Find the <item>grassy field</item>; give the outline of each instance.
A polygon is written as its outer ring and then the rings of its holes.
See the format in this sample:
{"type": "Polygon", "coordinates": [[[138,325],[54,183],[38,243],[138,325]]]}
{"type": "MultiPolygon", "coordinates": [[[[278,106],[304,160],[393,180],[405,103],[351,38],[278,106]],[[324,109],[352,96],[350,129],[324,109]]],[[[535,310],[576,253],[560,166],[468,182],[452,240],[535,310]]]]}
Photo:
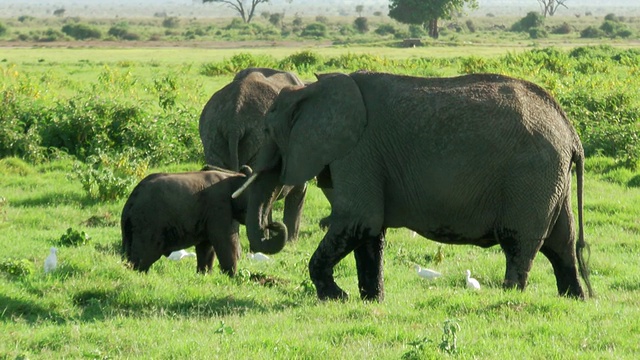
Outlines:
{"type": "MultiPolygon", "coordinates": [[[[255,263],[246,258],[249,243],[242,234],[243,255],[237,277],[230,279],[215,269],[211,275],[196,275],[194,258],[176,262],[161,258],[146,275],[127,270],[120,258],[120,215],[125,198],[109,201],[91,200],[78,177],[78,157],[59,151],[33,162],[7,156],[0,160],[0,304],[0,359],[88,358],[93,359],[147,358],[162,359],[349,359],[510,358],[551,359],[635,359],[640,357],[640,172],[635,162],[623,167],[621,159],[593,155],[588,159],[585,186],[586,239],[591,246],[591,280],[597,296],[584,302],[558,297],[552,267],[543,255],[536,259],[526,292],[501,290],[505,261],[501,249],[443,245],[412,235],[405,229],[389,229],[385,254],[386,301],[368,304],[358,299],[356,265],[350,255],[336,267],[336,282],[352,295],[345,302],[319,302],[308,278],[307,262],[324,234],[317,224],[330,210],[320,191],[311,184],[305,208],[300,240],[287,246],[268,263],[255,263]],[[47,276],[41,268],[51,246],[58,246],[59,269],[47,276]],[[445,276],[432,282],[418,277],[412,267],[415,263],[441,271],[445,276]],[[476,293],[465,288],[464,272],[468,268],[483,287],[476,293]],[[68,229],[85,241],[75,246],[60,244],[68,229]]],[[[427,69],[438,75],[455,75],[464,69],[487,68],[531,79],[550,89],[577,119],[593,119],[600,128],[585,120],[585,131],[597,132],[628,117],[629,151],[638,145],[633,126],[638,126],[638,63],[622,64],[598,57],[588,64],[543,48],[520,59],[517,55],[539,47],[527,43],[506,45],[432,46],[404,49],[384,47],[332,46],[242,48],[238,49],[139,47],[3,48],[0,54],[0,89],[6,106],[18,104],[19,115],[47,117],[49,112],[59,111],[60,121],[75,116],[66,104],[106,97],[116,109],[133,102],[143,115],[136,119],[146,126],[169,116],[181,117],[187,126],[178,128],[197,139],[197,115],[210,95],[229,81],[233,74],[209,76],[202,73],[204,64],[227,61],[242,52],[281,59],[307,49],[327,59],[362,53],[372,66],[404,66],[383,70],[409,72],[427,69]],[[174,94],[178,110],[159,107],[157,98],[174,94]],[[428,59],[417,69],[385,59],[422,61],[428,59]],[[582,107],[578,100],[597,104],[594,108],[582,107]],[[175,88],[154,90],[154,86],[174,84],[175,88]],[[44,112],[27,112],[34,107],[41,107],[44,112]],[[543,66],[529,58],[542,57],[543,66]],[[512,68],[498,67],[510,60],[512,68]]],[[[164,159],[151,165],[147,172],[191,170],[201,168],[202,155],[196,152],[194,161],[164,159]]],[[[313,80],[312,67],[299,67],[304,80],[313,80]]],[[[557,42],[558,47],[569,50],[577,44],[557,42]]],[[[624,133],[614,127],[603,139],[624,133]]],[[[621,47],[636,48],[634,43],[616,43],[621,47]]]]}
{"type": "MultiPolygon", "coordinates": [[[[334,358],[496,358],[538,358],[633,359],[640,355],[637,340],[640,335],[640,276],[637,271],[640,262],[640,188],[618,185],[598,174],[608,159],[594,158],[589,160],[585,187],[586,235],[591,247],[592,282],[598,297],[581,302],[557,296],[552,268],[543,256],[537,257],[526,292],[504,291],[500,286],[504,272],[504,257],[498,247],[486,250],[469,246],[443,246],[419,237],[413,238],[407,229],[391,229],[388,234],[385,260],[386,300],[382,303],[365,303],[357,298],[357,277],[352,256],[345,259],[336,269],[336,279],[352,296],[348,301],[319,303],[306,272],[307,260],[324,234],[316,224],[330,209],[317,188],[312,186],[307,200],[301,238],[267,263],[255,263],[243,256],[238,276],[232,280],[216,270],[208,276],[196,275],[194,258],[176,262],[161,258],[145,276],[129,270],[121,264],[119,217],[124,200],[106,203],[89,201],[77,181],[68,181],[72,161],[60,160],[34,167],[11,158],[0,161],[0,196],[0,238],[4,271],[0,276],[0,358],[196,358],[287,358],[315,359],[334,358]],[[72,246],[57,245],[68,228],[86,233],[90,238],[85,245],[72,246]],[[59,269],[49,276],[42,273],[43,262],[51,245],[59,247],[59,269]],[[418,277],[411,266],[416,263],[441,271],[445,276],[432,282],[418,277]],[[478,293],[464,287],[464,271],[468,268],[483,286],[478,293]],[[33,269],[30,273],[11,275],[6,269],[33,269]],[[7,266],[22,258],[27,265],[7,266]],[[453,328],[453,333],[444,331],[445,324],[453,328]],[[436,261],[438,252],[444,254],[441,262],[436,261]]],[[[177,171],[196,168],[199,164],[183,164],[156,170],[177,171]]],[[[243,235],[244,254],[249,246],[243,235]]]]}

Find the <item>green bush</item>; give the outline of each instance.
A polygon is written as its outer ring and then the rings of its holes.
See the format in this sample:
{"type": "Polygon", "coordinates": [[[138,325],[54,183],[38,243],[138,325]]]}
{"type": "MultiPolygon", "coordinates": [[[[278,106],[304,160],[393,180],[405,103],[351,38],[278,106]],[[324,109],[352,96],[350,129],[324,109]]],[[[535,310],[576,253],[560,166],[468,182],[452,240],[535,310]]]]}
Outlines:
{"type": "Polygon", "coordinates": [[[7,26],[0,22],[0,36],[4,36],[8,31],[7,26]]]}
{"type": "Polygon", "coordinates": [[[560,35],[570,34],[573,30],[571,26],[566,22],[563,23],[563,24],[553,27],[551,31],[552,34],[562,34],[560,35]]]}
{"type": "Polygon", "coordinates": [[[580,37],[583,38],[597,38],[604,37],[605,35],[604,31],[601,30],[593,26],[589,26],[580,32],[580,37]]]}
{"type": "Polygon", "coordinates": [[[536,12],[529,12],[525,17],[521,19],[517,22],[512,25],[511,31],[518,32],[527,32],[533,28],[541,28],[544,24],[544,17],[540,13],[536,12]]]}
{"type": "Polygon", "coordinates": [[[79,180],[89,199],[103,201],[113,201],[125,197],[130,193],[129,189],[143,178],[148,168],[149,163],[144,160],[133,151],[126,151],[119,154],[111,155],[101,152],[97,155],[93,155],[86,159],[86,163],[78,163],[74,164],[74,173],[70,178],[79,180]]]}
{"type": "Polygon", "coordinates": [[[180,19],[177,17],[165,17],[162,22],[162,25],[163,27],[172,29],[174,28],[178,28],[180,24],[180,19]]]}
{"type": "Polygon", "coordinates": [[[396,33],[396,31],[395,27],[391,24],[381,24],[373,31],[377,34],[383,36],[391,34],[392,35],[396,33]]]}
{"type": "Polygon", "coordinates": [[[530,38],[535,39],[543,38],[547,38],[549,36],[548,35],[547,31],[543,28],[537,27],[533,27],[535,28],[530,28],[528,31],[530,38]]]}
{"type": "Polygon", "coordinates": [[[300,35],[300,36],[305,37],[311,37],[322,38],[326,36],[327,34],[327,28],[325,24],[316,22],[308,25],[303,29],[300,35]]]}
{"type": "Polygon", "coordinates": [[[110,28],[108,31],[108,35],[109,35],[122,40],[139,40],[140,36],[137,34],[131,32],[126,24],[120,24],[110,28]]]}
{"type": "Polygon", "coordinates": [[[20,277],[29,276],[35,272],[35,268],[34,263],[26,259],[10,259],[12,258],[1,261],[0,264],[0,272],[10,275],[20,277]]]}
{"type": "Polygon", "coordinates": [[[266,55],[255,55],[247,53],[239,53],[234,55],[230,59],[217,63],[212,63],[204,64],[200,72],[202,75],[209,76],[214,76],[226,74],[234,74],[248,67],[267,67],[274,68],[278,66],[275,59],[266,55]]]}
{"type": "Polygon", "coordinates": [[[91,238],[86,232],[82,231],[75,230],[72,228],[68,228],[64,234],[58,239],[57,245],[62,246],[74,246],[74,247],[88,244],[91,238]]]}
{"type": "Polygon", "coordinates": [[[102,37],[102,33],[98,29],[85,24],[79,23],[74,23],[72,24],[67,24],[62,27],[62,32],[71,37],[77,40],[95,39],[99,39],[102,37]]]}
{"type": "Polygon", "coordinates": [[[617,37],[626,38],[631,36],[632,34],[631,30],[627,26],[626,24],[617,21],[605,20],[600,27],[600,31],[601,29],[607,36],[612,38],[617,37]]]}
{"type": "Polygon", "coordinates": [[[298,52],[290,55],[283,59],[279,64],[279,68],[289,71],[290,70],[302,70],[302,71],[313,68],[317,68],[317,66],[322,64],[322,59],[319,54],[311,51],[306,50],[304,51],[298,52]]]}
{"type": "Polygon", "coordinates": [[[39,42],[46,42],[61,41],[65,39],[65,34],[62,32],[55,29],[50,28],[37,35],[34,35],[35,40],[39,42]]]}
{"type": "Polygon", "coordinates": [[[427,33],[424,28],[424,27],[420,25],[410,24],[408,30],[409,28],[409,36],[413,38],[419,38],[425,36],[427,33]]]}
{"type": "Polygon", "coordinates": [[[359,17],[354,20],[354,26],[359,33],[363,33],[363,34],[369,31],[369,27],[368,20],[366,17],[359,17]]]}
{"type": "Polygon", "coordinates": [[[470,33],[475,33],[477,30],[475,23],[471,20],[470,19],[465,21],[465,24],[470,33]]]}

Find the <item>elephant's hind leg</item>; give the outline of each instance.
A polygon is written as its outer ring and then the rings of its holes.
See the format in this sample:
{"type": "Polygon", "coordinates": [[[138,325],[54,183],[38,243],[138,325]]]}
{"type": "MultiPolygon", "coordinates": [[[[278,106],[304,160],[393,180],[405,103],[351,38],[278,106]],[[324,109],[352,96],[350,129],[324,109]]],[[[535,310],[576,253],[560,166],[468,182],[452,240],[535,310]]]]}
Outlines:
{"type": "Polygon", "coordinates": [[[382,301],[384,297],[383,268],[383,263],[384,240],[385,231],[375,236],[368,237],[363,244],[354,250],[354,254],[356,262],[360,295],[363,300],[373,300],[382,301]]]}
{"type": "Polygon", "coordinates": [[[523,290],[526,288],[529,272],[532,266],[534,258],[539,250],[542,243],[542,239],[523,239],[518,236],[517,232],[509,230],[498,231],[498,240],[506,258],[506,268],[505,277],[503,285],[504,288],[516,288],[523,290]]]}
{"type": "Polygon", "coordinates": [[[212,269],[215,257],[215,253],[214,248],[209,242],[205,241],[195,245],[197,264],[197,273],[210,273],[212,269]]]}
{"type": "Polygon", "coordinates": [[[561,295],[566,295],[578,298],[584,298],[584,293],[579,281],[576,264],[575,241],[575,232],[573,220],[570,209],[570,205],[566,200],[550,235],[545,241],[540,251],[548,258],[552,265],[556,279],[558,292],[561,295]]]}

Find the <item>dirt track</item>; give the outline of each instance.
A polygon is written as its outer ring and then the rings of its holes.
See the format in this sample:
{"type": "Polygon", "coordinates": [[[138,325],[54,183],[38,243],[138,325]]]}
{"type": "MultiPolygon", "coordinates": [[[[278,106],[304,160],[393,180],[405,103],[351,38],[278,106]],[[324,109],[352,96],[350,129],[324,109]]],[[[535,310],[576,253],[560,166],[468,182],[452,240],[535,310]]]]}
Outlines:
{"type": "Polygon", "coordinates": [[[167,48],[178,47],[214,49],[254,48],[277,47],[323,47],[332,46],[331,41],[226,41],[114,41],[93,40],[89,41],[66,41],[44,42],[6,41],[0,41],[0,48],[32,48],[36,47],[47,48],[134,48],[138,47],[143,48],[167,48]]]}

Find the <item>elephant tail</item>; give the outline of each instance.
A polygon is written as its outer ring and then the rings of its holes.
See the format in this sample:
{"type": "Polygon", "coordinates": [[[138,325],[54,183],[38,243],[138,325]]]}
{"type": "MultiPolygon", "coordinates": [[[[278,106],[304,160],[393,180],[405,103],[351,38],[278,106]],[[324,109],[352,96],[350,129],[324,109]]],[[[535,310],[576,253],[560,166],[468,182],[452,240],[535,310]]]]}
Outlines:
{"type": "Polygon", "coordinates": [[[574,152],[572,159],[576,166],[577,190],[578,214],[578,240],[576,243],[576,252],[579,271],[581,276],[584,281],[588,291],[589,297],[593,297],[594,294],[589,277],[590,271],[588,263],[588,259],[590,258],[590,246],[586,243],[584,233],[584,212],[583,199],[584,177],[584,152],[581,145],[574,152]],[[587,258],[585,261],[585,249],[587,254],[587,258]]]}

